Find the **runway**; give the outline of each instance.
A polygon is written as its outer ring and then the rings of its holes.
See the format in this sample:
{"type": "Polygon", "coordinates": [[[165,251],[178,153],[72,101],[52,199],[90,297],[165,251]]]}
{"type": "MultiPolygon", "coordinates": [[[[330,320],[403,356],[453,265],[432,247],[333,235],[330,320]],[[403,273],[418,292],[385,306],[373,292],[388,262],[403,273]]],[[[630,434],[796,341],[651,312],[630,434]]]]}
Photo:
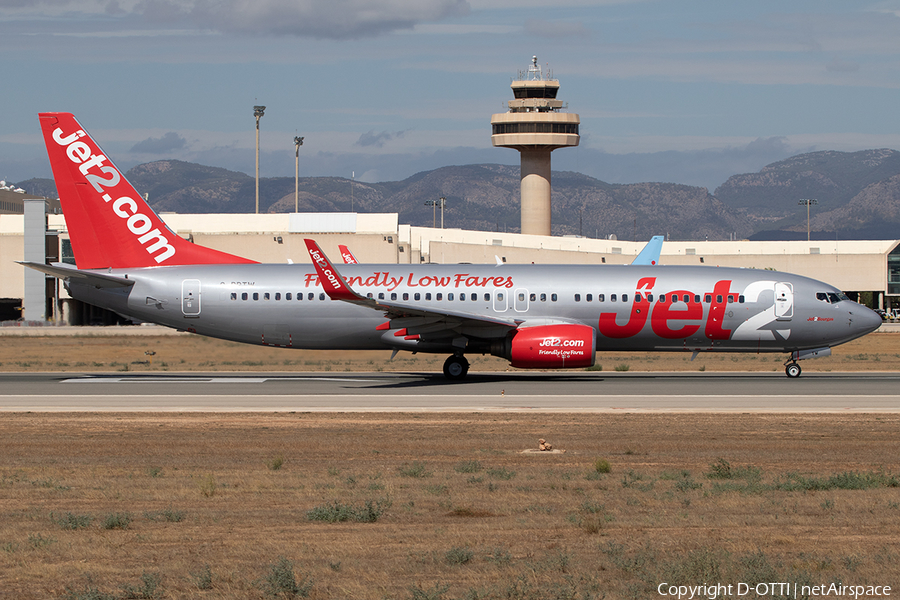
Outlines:
{"type": "Polygon", "coordinates": [[[465,381],[452,383],[433,373],[215,373],[89,374],[67,373],[0,373],[0,412],[188,412],[326,412],[459,411],[578,412],[900,412],[900,373],[811,373],[792,381],[782,373],[532,373],[471,373],[465,381]]]}

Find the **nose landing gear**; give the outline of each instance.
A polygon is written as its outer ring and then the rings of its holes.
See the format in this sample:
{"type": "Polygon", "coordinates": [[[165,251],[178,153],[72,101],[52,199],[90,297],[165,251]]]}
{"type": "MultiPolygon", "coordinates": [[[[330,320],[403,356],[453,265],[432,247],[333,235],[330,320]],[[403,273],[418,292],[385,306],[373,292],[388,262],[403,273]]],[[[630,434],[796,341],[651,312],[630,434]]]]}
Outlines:
{"type": "Polygon", "coordinates": [[[791,362],[785,366],[785,371],[786,375],[790,378],[795,378],[799,377],[802,371],[800,365],[795,362],[791,362]]]}
{"type": "Polygon", "coordinates": [[[461,355],[453,355],[448,357],[443,366],[443,372],[446,378],[450,380],[462,380],[467,374],[469,367],[468,361],[461,355]]]}

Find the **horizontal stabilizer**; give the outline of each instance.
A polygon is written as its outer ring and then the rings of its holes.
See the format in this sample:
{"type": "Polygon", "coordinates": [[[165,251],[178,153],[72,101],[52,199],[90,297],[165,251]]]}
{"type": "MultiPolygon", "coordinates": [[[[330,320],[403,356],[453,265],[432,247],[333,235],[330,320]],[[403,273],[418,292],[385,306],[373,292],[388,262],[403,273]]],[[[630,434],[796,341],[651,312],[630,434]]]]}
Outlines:
{"type": "Polygon", "coordinates": [[[24,261],[16,261],[25,266],[52,276],[62,279],[67,279],[91,285],[98,288],[107,288],[128,287],[134,285],[134,281],[122,276],[108,274],[91,271],[80,270],[74,267],[65,266],[61,263],[50,265],[39,263],[24,261]]]}

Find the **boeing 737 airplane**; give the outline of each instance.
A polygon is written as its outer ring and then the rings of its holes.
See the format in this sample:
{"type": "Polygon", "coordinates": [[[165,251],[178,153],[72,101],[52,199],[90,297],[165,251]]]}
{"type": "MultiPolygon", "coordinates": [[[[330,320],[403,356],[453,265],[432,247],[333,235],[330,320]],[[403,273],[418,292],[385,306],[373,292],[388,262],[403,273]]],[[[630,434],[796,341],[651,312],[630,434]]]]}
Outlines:
{"type": "Polygon", "coordinates": [[[508,359],[513,367],[538,369],[583,368],[593,365],[597,351],[645,351],[789,353],[785,365],[788,377],[800,376],[799,360],[830,355],[831,348],[874,331],[882,322],[875,312],[852,301],[835,287],[809,278],[778,272],[704,266],[659,266],[659,237],[633,265],[439,265],[359,264],[347,257],[338,270],[313,240],[305,240],[312,264],[264,264],[193,244],[170,231],[70,113],[42,113],[40,120],[77,265],[23,263],[27,266],[62,279],[71,297],[135,319],[209,336],[253,344],[308,349],[385,349],[448,354],[443,373],[450,379],[465,378],[469,365],[465,354],[489,354],[508,359]]]}

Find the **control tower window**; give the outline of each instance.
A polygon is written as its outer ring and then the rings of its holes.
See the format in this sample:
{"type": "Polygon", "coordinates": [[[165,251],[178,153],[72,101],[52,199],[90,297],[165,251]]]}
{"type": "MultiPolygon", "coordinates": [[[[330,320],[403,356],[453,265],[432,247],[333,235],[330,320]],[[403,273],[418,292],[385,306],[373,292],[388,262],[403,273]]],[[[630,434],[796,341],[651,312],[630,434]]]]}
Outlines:
{"type": "Polygon", "coordinates": [[[527,99],[531,98],[546,99],[556,99],[559,88],[557,87],[530,87],[514,88],[513,90],[515,99],[527,99]]]}

